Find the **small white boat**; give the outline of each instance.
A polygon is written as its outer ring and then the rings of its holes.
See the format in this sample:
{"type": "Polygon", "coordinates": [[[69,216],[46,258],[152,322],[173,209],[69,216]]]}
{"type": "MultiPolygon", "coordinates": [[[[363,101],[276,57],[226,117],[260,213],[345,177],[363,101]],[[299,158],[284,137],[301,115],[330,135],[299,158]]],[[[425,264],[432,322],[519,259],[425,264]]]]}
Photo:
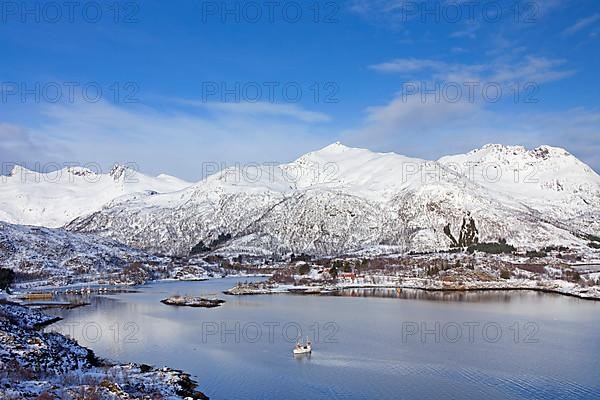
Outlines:
{"type": "Polygon", "coordinates": [[[296,345],[293,350],[293,354],[295,355],[306,354],[310,354],[312,351],[312,346],[310,340],[309,342],[307,337],[307,341],[305,344],[298,341],[296,345]]]}

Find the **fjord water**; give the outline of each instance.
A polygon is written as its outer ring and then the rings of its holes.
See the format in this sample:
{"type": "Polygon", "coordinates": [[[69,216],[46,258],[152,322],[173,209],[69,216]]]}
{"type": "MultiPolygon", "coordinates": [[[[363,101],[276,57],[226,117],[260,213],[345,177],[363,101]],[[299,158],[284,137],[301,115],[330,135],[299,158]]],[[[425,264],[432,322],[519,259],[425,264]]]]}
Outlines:
{"type": "Polygon", "coordinates": [[[54,327],[72,336],[104,358],[173,367],[190,373],[199,382],[199,389],[213,399],[562,399],[597,399],[600,393],[598,374],[600,370],[600,303],[562,296],[525,291],[448,294],[404,290],[350,291],[343,296],[270,295],[237,297],[220,295],[221,291],[234,285],[238,281],[230,278],[200,282],[159,282],[140,287],[139,292],[89,298],[92,305],[75,309],[53,311],[66,319],[54,327]],[[217,294],[228,301],[222,307],[211,309],[166,306],[158,301],[172,294],[208,295],[217,294]],[[294,358],[292,351],[298,325],[313,342],[313,355],[294,358]],[[430,333],[407,333],[424,328],[430,333]]]}

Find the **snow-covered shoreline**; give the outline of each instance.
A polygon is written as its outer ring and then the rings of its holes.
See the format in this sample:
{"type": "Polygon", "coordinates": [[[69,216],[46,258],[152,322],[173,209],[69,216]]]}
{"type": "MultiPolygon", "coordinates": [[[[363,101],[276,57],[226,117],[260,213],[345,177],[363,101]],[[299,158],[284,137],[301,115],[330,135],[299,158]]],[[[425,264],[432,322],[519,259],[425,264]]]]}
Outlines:
{"type": "Polygon", "coordinates": [[[571,296],[588,300],[600,300],[600,286],[584,287],[578,284],[558,279],[548,280],[520,279],[501,279],[489,281],[464,279],[457,282],[440,279],[375,275],[363,277],[360,283],[356,278],[352,281],[343,280],[333,283],[325,283],[314,281],[303,284],[282,284],[271,282],[262,282],[237,285],[223,292],[229,295],[251,295],[288,293],[301,294],[326,295],[350,289],[411,289],[442,292],[477,291],[516,291],[527,290],[571,296]],[[377,284],[372,282],[378,280],[377,284]]]}
{"type": "Polygon", "coordinates": [[[147,365],[130,363],[124,364],[117,364],[98,359],[92,351],[79,345],[75,341],[55,332],[42,332],[40,328],[55,322],[56,318],[35,310],[9,303],[0,303],[0,399],[24,399],[57,398],[65,399],[90,398],[110,400],[138,398],[185,399],[207,399],[206,396],[196,390],[196,383],[184,372],[168,368],[155,368],[147,365]]]}
{"type": "Polygon", "coordinates": [[[336,292],[352,289],[411,289],[427,291],[444,292],[490,291],[521,291],[525,290],[557,294],[576,297],[582,299],[600,301],[600,290],[596,288],[592,290],[573,288],[573,289],[557,286],[553,287],[545,286],[538,286],[527,282],[516,284],[511,283],[500,285],[489,285],[484,283],[473,285],[457,287],[432,285],[428,284],[411,284],[391,285],[387,284],[379,285],[375,284],[359,285],[325,286],[290,286],[286,285],[269,289],[246,287],[239,288],[235,287],[223,292],[229,295],[252,295],[285,294],[327,295],[336,292]]]}

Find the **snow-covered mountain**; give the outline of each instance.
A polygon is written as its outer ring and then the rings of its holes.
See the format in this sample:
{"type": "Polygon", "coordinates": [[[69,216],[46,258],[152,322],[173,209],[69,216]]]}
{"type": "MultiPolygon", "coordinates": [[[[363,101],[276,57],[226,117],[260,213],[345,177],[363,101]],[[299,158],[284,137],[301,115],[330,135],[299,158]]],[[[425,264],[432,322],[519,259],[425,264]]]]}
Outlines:
{"type": "Polygon", "coordinates": [[[156,265],[161,264],[162,260],[157,257],[147,254],[140,250],[134,249],[110,239],[97,237],[93,235],[74,233],[60,229],[15,225],[0,221],[0,266],[9,267],[20,274],[20,280],[55,279],[68,279],[72,277],[80,280],[90,275],[95,281],[98,277],[121,272],[133,263],[156,265]]]}
{"type": "Polygon", "coordinates": [[[327,255],[355,252],[397,252],[447,249],[464,236],[481,241],[496,241],[501,238],[518,247],[532,249],[550,245],[587,246],[583,234],[598,234],[600,215],[600,176],[564,150],[545,146],[529,151],[521,147],[489,145],[464,155],[448,156],[434,162],[406,157],[393,153],[377,153],[336,143],[319,150],[309,153],[288,164],[247,169],[231,167],[181,191],[150,196],[137,196],[116,201],[89,215],[81,216],[68,225],[67,229],[95,233],[121,241],[135,247],[185,256],[192,248],[229,253],[247,252],[257,254],[300,252],[327,255]]]}
{"type": "Polygon", "coordinates": [[[189,183],[168,175],[160,175],[156,177],[149,177],[122,165],[115,165],[109,174],[99,174],[81,167],[70,167],[47,173],[38,173],[16,165],[8,176],[0,176],[0,219],[9,223],[53,227],[60,227],[77,217],[99,210],[105,204],[119,198],[123,200],[159,193],[171,192],[182,189],[190,185],[189,183]]]}
{"type": "Polygon", "coordinates": [[[551,219],[556,223],[568,226],[581,227],[590,232],[596,233],[600,232],[599,200],[600,196],[600,177],[591,168],[563,149],[549,146],[543,146],[530,150],[520,146],[507,146],[491,144],[465,154],[442,157],[438,162],[468,176],[472,180],[492,192],[500,193],[514,198],[523,204],[541,212],[544,218],[551,219]]]}

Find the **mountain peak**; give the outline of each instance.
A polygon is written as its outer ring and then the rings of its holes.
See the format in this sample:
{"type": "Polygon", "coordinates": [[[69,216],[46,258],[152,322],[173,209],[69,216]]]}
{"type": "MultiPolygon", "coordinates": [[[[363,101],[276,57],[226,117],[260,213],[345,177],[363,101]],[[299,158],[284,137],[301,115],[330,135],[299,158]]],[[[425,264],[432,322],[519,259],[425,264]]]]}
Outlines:
{"type": "Polygon", "coordinates": [[[347,146],[338,141],[335,142],[317,151],[318,152],[329,152],[334,153],[332,152],[338,153],[343,152],[354,149],[354,148],[347,146]]]}
{"type": "Polygon", "coordinates": [[[544,145],[539,146],[530,150],[523,146],[517,145],[487,144],[478,149],[472,150],[467,154],[479,154],[481,153],[492,154],[514,156],[522,155],[539,159],[547,159],[552,157],[571,156],[571,154],[563,148],[544,145]]]}
{"type": "Polygon", "coordinates": [[[511,152],[515,154],[522,153],[526,152],[527,150],[524,146],[516,145],[507,145],[495,143],[486,144],[479,149],[472,150],[471,153],[475,153],[484,150],[493,152],[504,153],[511,153],[511,152]]]}
{"type": "Polygon", "coordinates": [[[320,149],[315,151],[310,152],[306,154],[301,158],[313,156],[313,155],[320,156],[326,156],[324,157],[332,156],[337,159],[346,159],[350,161],[356,156],[362,156],[371,157],[380,155],[385,154],[396,154],[394,153],[378,153],[369,149],[365,148],[347,146],[339,141],[337,141],[320,149]]]}
{"type": "Polygon", "coordinates": [[[535,155],[542,158],[548,158],[551,156],[572,156],[569,152],[563,148],[546,145],[542,145],[530,151],[530,152],[535,155]]]}
{"type": "Polygon", "coordinates": [[[112,166],[110,173],[110,176],[116,181],[126,177],[128,173],[131,173],[136,171],[130,167],[130,166],[117,163],[112,166]]]}
{"type": "Polygon", "coordinates": [[[65,172],[72,175],[77,176],[85,176],[96,175],[96,173],[89,169],[84,167],[74,166],[69,166],[64,169],[65,172]]]}
{"type": "Polygon", "coordinates": [[[35,173],[35,172],[28,169],[27,168],[17,164],[15,164],[12,168],[8,175],[10,177],[23,177],[27,175],[28,174],[35,173]]]}

